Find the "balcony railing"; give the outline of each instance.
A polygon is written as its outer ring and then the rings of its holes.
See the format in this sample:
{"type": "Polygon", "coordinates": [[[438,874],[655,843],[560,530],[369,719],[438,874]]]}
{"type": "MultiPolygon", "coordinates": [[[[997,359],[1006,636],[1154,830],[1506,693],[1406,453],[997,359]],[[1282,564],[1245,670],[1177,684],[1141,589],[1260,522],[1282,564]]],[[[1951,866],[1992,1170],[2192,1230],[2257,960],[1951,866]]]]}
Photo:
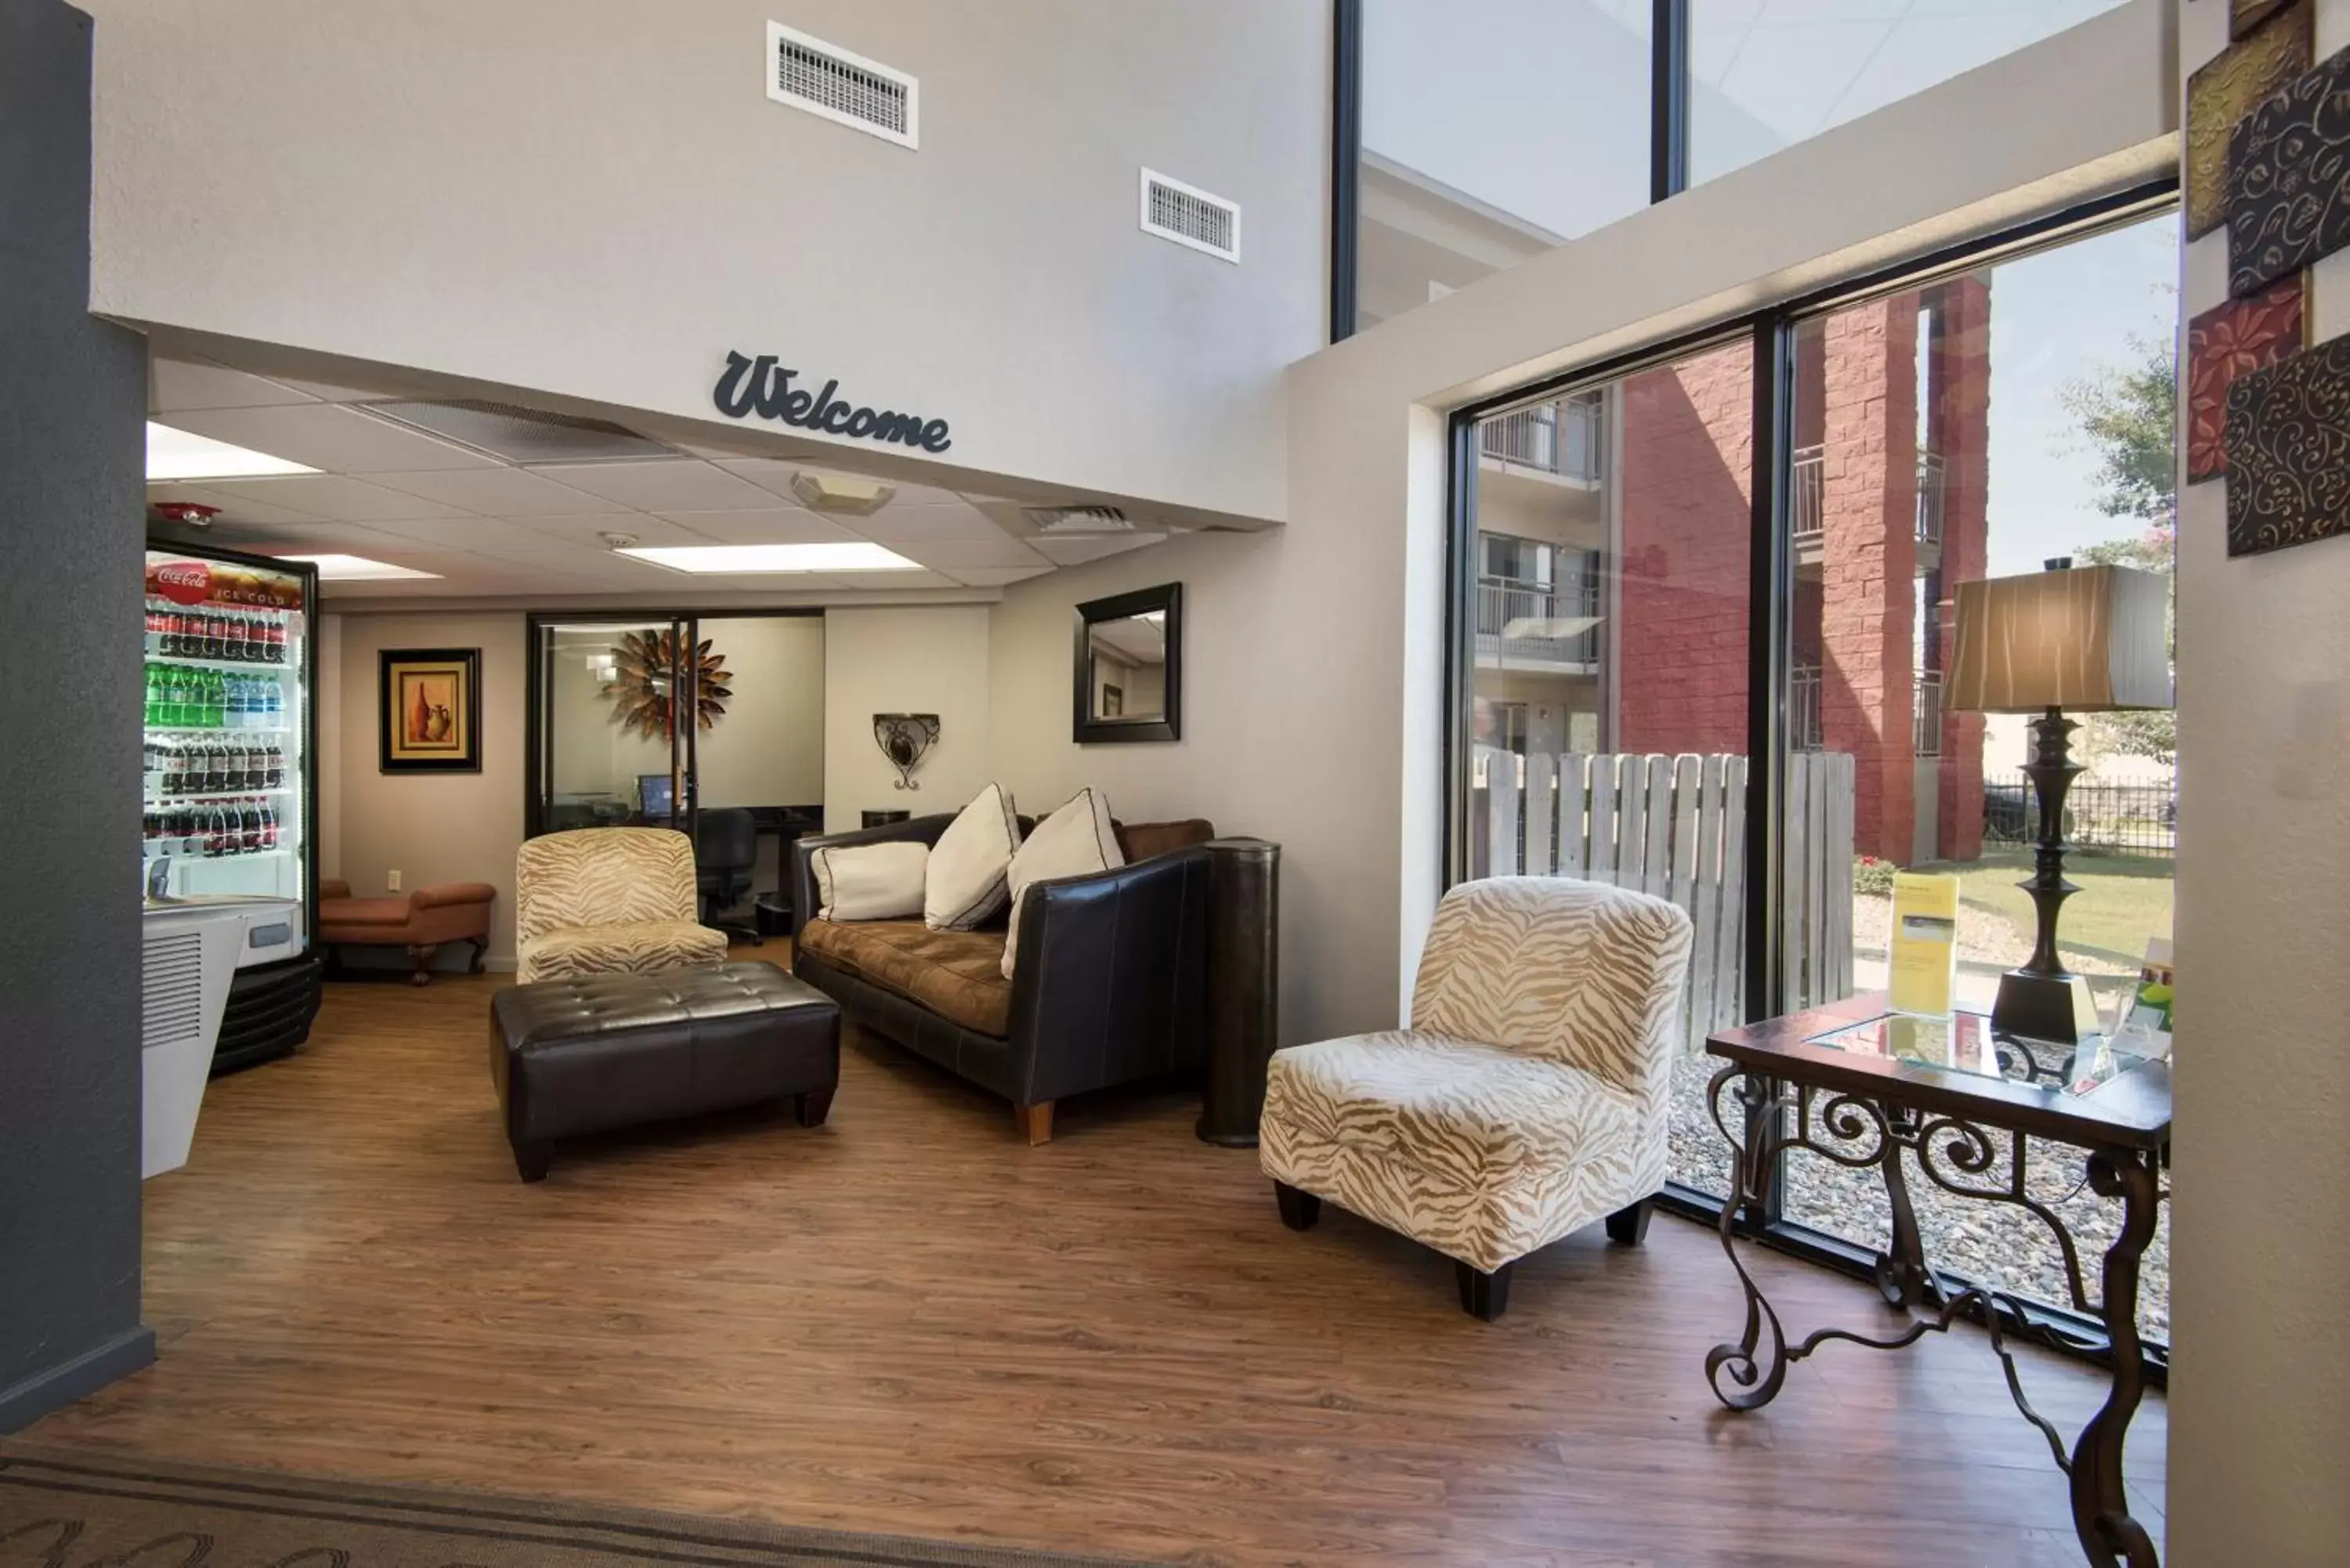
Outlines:
{"type": "Polygon", "coordinates": [[[1940,545],[1944,534],[1945,462],[1940,454],[1928,452],[1918,453],[1917,472],[1918,494],[1916,536],[1918,543],[1940,545]]]}
{"type": "Polygon", "coordinates": [[[1797,450],[1794,454],[1793,486],[1794,533],[1797,545],[1815,544],[1824,536],[1824,447],[1816,445],[1797,450]]]}
{"type": "Polygon", "coordinates": [[[1601,476],[1604,431],[1604,399],[1596,395],[1579,395],[1552,402],[1540,404],[1482,421],[1479,431],[1482,454],[1512,464],[1584,482],[1596,482],[1601,476]]]}
{"type": "Polygon", "coordinates": [[[1816,752],[1824,749],[1822,695],[1822,669],[1815,665],[1797,665],[1792,670],[1789,711],[1789,748],[1800,752],[1816,752]]]}
{"type": "MultiPolygon", "coordinates": [[[[1793,532],[1798,545],[1818,544],[1825,533],[1825,448],[1816,445],[1797,449],[1793,455],[1792,485],[1793,532]]],[[[1915,536],[1919,543],[1939,545],[1943,540],[1945,501],[1945,461],[1939,453],[1919,452],[1917,466],[1918,493],[1915,536]]]]}
{"type": "Polygon", "coordinates": [[[1939,671],[1918,671],[1915,677],[1915,698],[1913,709],[1913,755],[1919,757],[1936,757],[1941,755],[1942,721],[1942,674],[1939,671]]]}
{"type": "Polygon", "coordinates": [[[1479,654],[1519,661],[1565,665],[1595,665],[1598,659],[1598,595],[1596,578],[1551,588],[1489,580],[1478,586],[1476,630],[1479,654]],[[1559,635],[1563,624],[1584,623],[1581,629],[1559,635]]]}

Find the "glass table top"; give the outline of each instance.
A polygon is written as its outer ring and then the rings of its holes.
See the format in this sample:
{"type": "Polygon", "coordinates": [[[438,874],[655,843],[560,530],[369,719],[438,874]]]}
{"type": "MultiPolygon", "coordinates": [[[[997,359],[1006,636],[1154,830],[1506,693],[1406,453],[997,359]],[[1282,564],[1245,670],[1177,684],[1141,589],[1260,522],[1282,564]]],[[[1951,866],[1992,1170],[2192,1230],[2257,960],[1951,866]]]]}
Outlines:
{"type": "Polygon", "coordinates": [[[1807,1037],[1805,1044],[1884,1059],[2033,1084],[2074,1096],[2085,1096],[2156,1058],[2099,1035],[2069,1046],[1994,1033],[1988,1015],[1961,1011],[1948,1017],[1918,1016],[1889,1012],[1807,1037]]]}

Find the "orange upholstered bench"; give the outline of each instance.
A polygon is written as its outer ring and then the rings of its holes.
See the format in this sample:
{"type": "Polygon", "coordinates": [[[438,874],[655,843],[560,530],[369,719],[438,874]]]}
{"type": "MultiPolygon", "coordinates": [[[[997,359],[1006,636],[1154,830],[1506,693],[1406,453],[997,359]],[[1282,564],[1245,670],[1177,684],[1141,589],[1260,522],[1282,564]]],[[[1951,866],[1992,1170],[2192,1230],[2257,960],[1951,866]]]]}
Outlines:
{"type": "Polygon", "coordinates": [[[429,984],[431,961],[440,944],[465,940],[473,945],[470,971],[480,973],[487,944],[495,888],[480,882],[432,885],[399,897],[359,898],[351,897],[348,883],[339,878],[325,878],[319,884],[319,941],[326,946],[404,946],[413,965],[412,984],[429,984]]]}

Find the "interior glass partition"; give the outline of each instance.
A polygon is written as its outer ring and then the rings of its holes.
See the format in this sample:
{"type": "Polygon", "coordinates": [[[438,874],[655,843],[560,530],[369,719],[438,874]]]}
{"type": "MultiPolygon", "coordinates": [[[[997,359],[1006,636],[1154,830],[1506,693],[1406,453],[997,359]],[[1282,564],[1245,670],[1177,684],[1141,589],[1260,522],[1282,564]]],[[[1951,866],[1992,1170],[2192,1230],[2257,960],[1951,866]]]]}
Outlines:
{"type": "Polygon", "coordinates": [[[579,618],[533,622],[533,718],[537,731],[531,832],[539,833],[602,826],[647,825],[691,828],[694,726],[671,723],[672,711],[691,711],[696,701],[691,659],[679,659],[677,650],[692,647],[692,623],[685,618],[579,618]]]}

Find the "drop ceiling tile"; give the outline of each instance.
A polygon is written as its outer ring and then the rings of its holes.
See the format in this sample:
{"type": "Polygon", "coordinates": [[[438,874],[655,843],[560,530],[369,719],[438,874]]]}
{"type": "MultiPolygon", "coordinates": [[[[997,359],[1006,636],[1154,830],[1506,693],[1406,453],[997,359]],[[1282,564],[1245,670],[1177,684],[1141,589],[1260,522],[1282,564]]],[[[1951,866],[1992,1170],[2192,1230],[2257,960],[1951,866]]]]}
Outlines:
{"type": "Polygon", "coordinates": [[[489,518],[464,517],[424,520],[388,520],[373,525],[385,534],[438,548],[527,559],[551,559],[586,548],[513,522],[489,518]]]}
{"type": "Polygon", "coordinates": [[[298,404],[315,401],[308,394],[265,379],[206,361],[157,357],[149,361],[149,409],[152,413],[298,404]]]}
{"type": "Polygon", "coordinates": [[[1047,574],[1055,568],[1045,564],[1024,567],[954,567],[946,569],[946,574],[967,587],[1001,587],[1047,574]]]}
{"type": "Polygon", "coordinates": [[[953,577],[937,571],[899,571],[803,574],[797,580],[798,585],[813,588],[838,588],[881,591],[941,588],[950,588],[960,586],[953,577]]]}
{"type": "Polygon", "coordinates": [[[385,520],[413,520],[465,515],[460,510],[364,481],[335,474],[278,476],[216,482],[205,488],[337,521],[360,523],[385,520]]]}
{"type": "Polygon", "coordinates": [[[704,461],[679,458],[616,462],[544,465],[530,470],[546,479],[648,513],[709,510],[745,510],[773,507],[773,494],[704,461]]]}
{"type": "Polygon", "coordinates": [[[1055,538],[1040,537],[1032,541],[1035,549],[1061,566],[1078,565],[1159,543],[1164,536],[1155,533],[1128,534],[1055,538]]]}
{"type": "Polygon", "coordinates": [[[787,499],[795,499],[790,484],[795,475],[802,471],[877,481],[892,485],[894,493],[891,506],[921,506],[962,504],[962,498],[949,491],[864,473],[831,463],[817,464],[800,461],[757,458],[719,458],[715,465],[787,499]]]}
{"type": "Polygon", "coordinates": [[[905,505],[896,502],[869,516],[847,521],[847,525],[866,536],[888,545],[952,540],[989,542],[1012,538],[984,514],[957,499],[951,504],[905,505]]]}
{"type": "Polygon", "coordinates": [[[390,389],[362,389],[328,382],[280,378],[285,385],[329,402],[351,402],[380,400],[401,395],[390,389]]]}
{"type": "Polygon", "coordinates": [[[150,503],[178,502],[217,507],[221,514],[215,523],[311,523],[326,521],[314,513],[260,501],[199,485],[172,482],[151,483],[146,489],[150,503]]]}
{"type": "Polygon", "coordinates": [[[660,514],[661,517],[715,542],[729,545],[829,543],[859,540],[861,536],[853,531],[859,519],[847,519],[843,525],[798,507],[723,512],[681,511],[660,514]]]}
{"type": "Polygon", "coordinates": [[[581,545],[608,552],[609,546],[600,535],[606,533],[634,535],[639,544],[648,545],[700,545],[716,542],[709,535],[675,522],[641,513],[547,516],[533,515],[508,517],[505,521],[581,545]]]}
{"type": "Polygon", "coordinates": [[[1018,540],[998,534],[993,540],[962,538],[900,540],[890,547],[929,567],[951,571],[965,566],[1024,567],[1042,570],[1052,564],[1018,540]]]}
{"type": "Polygon", "coordinates": [[[379,475],[376,480],[386,486],[485,516],[557,515],[625,513],[629,509],[617,502],[567,486],[540,474],[515,468],[499,467],[379,475]]]}
{"type": "Polygon", "coordinates": [[[341,475],[421,472],[496,466],[491,458],[335,403],[312,402],[291,406],[199,410],[172,414],[160,422],[341,475]]]}

